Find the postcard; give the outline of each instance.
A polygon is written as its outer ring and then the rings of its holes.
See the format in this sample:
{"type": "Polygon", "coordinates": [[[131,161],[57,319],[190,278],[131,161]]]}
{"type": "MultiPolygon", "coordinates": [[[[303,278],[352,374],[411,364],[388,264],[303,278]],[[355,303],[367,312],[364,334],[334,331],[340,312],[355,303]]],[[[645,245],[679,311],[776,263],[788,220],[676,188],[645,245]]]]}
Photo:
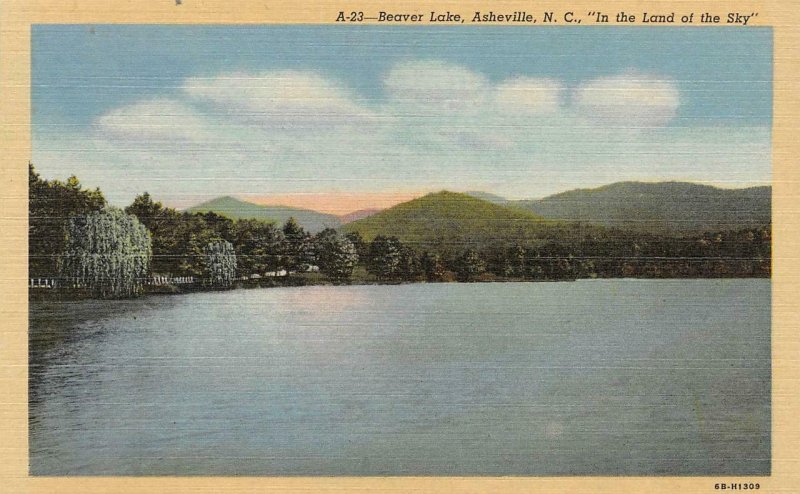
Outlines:
{"type": "Polygon", "coordinates": [[[796,397],[793,211],[797,180],[793,176],[793,23],[775,3],[737,8],[673,3],[618,5],[449,4],[276,6],[178,2],[77,2],[72,10],[42,2],[5,8],[4,136],[9,144],[3,218],[8,258],[3,263],[9,345],[2,364],[8,395],[4,478],[15,491],[115,492],[276,491],[638,492],[785,491],[791,484],[798,426],[790,423],[796,397]]]}

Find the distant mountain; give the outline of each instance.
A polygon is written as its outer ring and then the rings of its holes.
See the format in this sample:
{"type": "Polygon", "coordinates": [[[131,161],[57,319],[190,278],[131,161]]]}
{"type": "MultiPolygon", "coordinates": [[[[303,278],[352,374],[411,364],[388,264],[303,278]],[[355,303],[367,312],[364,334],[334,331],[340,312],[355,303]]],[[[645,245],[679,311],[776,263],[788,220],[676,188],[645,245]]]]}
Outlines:
{"type": "Polygon", "coordinates": [[[478,248],[507,245],[515,243],[530,245],[549,238],[568,240],[578,234],[578,229],[566,224],[545,220],[538,216],[522,209],[505,207],[461,193],[443,191],[434,193],[400,204],[369,217],[344,225],[341,229],[346,232],[359,232],[366,241],[371,241],[376,235],[388,235],[395,236],[405,243],[423,249],[433,249],[445,253],[459,252],[468,247],[478,248]]]}
{"type": "Polygon", "coordinates": [[[512,201],[508,204],[524,209],[548,219],[566,221],[577,221],[611,227],[625,228],[643,232],[666,233],[683,233],[740,229],[765,224],[771,222],[771,187],[766,186],[737,189],[724,189],[710,186],[681,182],[644,183],[640,182],[620,182],[592,189],[577,189],[557,194],[538,200],[512,201]]]}
{"type": "Polygon", "coordinates": [[[367,241],[380,234],[397,236],[403,241],[424,246],[463,245],[484,246],[492,243],[537,242],[551,239],[570,240],[578,230],[577,222],[605,227],[625,228],[640,232],[677,234],[740,229],[764,225],[771,222],[771,186],[736,189],[726,189],[684,182],[619,182],[597,188],[572,190],[537,200],[510,201],[494,194],[478,191],[458,193],[444,191],[427,195],[384,210],[370,209],[359,210],[339,217],[310,210],[280,206],[264,206],[229,197],[221,197],[190,208],[190,212],[213,211],[233,219],[251,218],[282,223],[292,216],[307,230],[314,233],[328,227],[341,227],[343,231],[358,231],[367,241]]]}
{"type": "Polygon", "coordinates": [[[381,211],[381,209],[374,208],[372,209],[365,209],[359,210],[343,215],[339,215],[339,219],[342,224],[346,224],[355,221],[371,216],[381,211]]]}
{"type": "Polygon", "coordinates": [[[504,205],[508,203],[508,199],[495,194],[490,193],[481,191],[469,191],[464,193],[472,197],[490,202],[495,204],[504,205]]]}
{"type": "Polygon", "coordinates": [[[240,200],[229,196],[225,196],[211,200],[187,209],[188,212],[214,212],[232,219],[255,219],[277,223],[280,226],[292,216],[305,229],[313,234],[327,227],[337,228],[342,224],[337,216],[311,210],[281,206],[264,206],[240,200]]]}

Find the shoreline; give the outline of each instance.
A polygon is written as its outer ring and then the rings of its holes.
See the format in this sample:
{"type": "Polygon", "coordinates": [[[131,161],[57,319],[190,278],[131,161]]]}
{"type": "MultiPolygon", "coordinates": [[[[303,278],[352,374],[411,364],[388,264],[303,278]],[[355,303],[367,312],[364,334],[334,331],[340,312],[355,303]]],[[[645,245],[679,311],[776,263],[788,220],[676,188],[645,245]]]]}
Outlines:
{"type": "Polygon", "coordinates": [[[532,279],[495,277],[491,279],[481,279],[469,281],[432,281],[416,280],[390,281],[359,279],[344,283],[338,283],[316,277],[299,276],[287,277],[284,282],[274,282],[266,283],[264,279],[235,283],[231,288],[217,288],[194,285],[166,285],[146,287],[142,294],[138,297],[114,299],[105,299],[94,297],[85,288],[28,288],[28,302],[96,300],[128,300],[150,296],[175,296],[203,292],[247,290],[315,286],[369,286],[392,285],[431,284],[482,284],[505,283],[538,283],[571,282],[586,280],[688,280],[755,279],[772,279],[771,275],[759,276],[739,276],[645,277],[591,277],[552,279],[532,279]]]}

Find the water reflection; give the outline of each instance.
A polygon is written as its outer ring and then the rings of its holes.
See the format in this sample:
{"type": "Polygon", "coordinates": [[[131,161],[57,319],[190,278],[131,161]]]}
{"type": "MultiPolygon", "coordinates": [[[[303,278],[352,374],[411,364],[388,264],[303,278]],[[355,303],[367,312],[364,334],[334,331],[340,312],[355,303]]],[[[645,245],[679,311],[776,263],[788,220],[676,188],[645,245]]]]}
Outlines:
{"type": "Polygon", "coordinates": [[[767,280],[636,281],[609,280],[583,283],[313,287],[208,293],[107,303],[31,304],[30,452],[33,475],[546,475],[761,474],[769,472],[770,302],[767,280]]]}

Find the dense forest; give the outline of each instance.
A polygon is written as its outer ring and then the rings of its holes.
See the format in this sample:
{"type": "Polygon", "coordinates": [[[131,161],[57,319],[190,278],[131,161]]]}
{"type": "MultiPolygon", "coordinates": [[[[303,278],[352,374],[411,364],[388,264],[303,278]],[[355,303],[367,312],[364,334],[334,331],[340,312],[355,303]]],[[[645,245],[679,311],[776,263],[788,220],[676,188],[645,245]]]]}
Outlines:
{"type": "Polygon", "coordinates": [[[326,228],[313,234],[292,217],[281,224],[257,219],[233,219],[212,211],[202,212],[180,211],[165,206],[144,192],[123,210],[109,206],[100,190],[84,188],[75,176],[63,181],[42,179],[31,164],[29,174],[29,276],[57,279],[60,287],[83,287],[89,295],[103,298],[124,297],[145,292],[150,277],[190,277],[204,288],[319,283],[372,283],[472,281],[543,281],[627,277],[666,278],[738,277],[770,277],[771,268],[771,224],[689,234],[654,233],[575,222],[546,220],[524,209],[496,204],[464,194],[444,192],[422,197],[336,229],[326,228]]]}

